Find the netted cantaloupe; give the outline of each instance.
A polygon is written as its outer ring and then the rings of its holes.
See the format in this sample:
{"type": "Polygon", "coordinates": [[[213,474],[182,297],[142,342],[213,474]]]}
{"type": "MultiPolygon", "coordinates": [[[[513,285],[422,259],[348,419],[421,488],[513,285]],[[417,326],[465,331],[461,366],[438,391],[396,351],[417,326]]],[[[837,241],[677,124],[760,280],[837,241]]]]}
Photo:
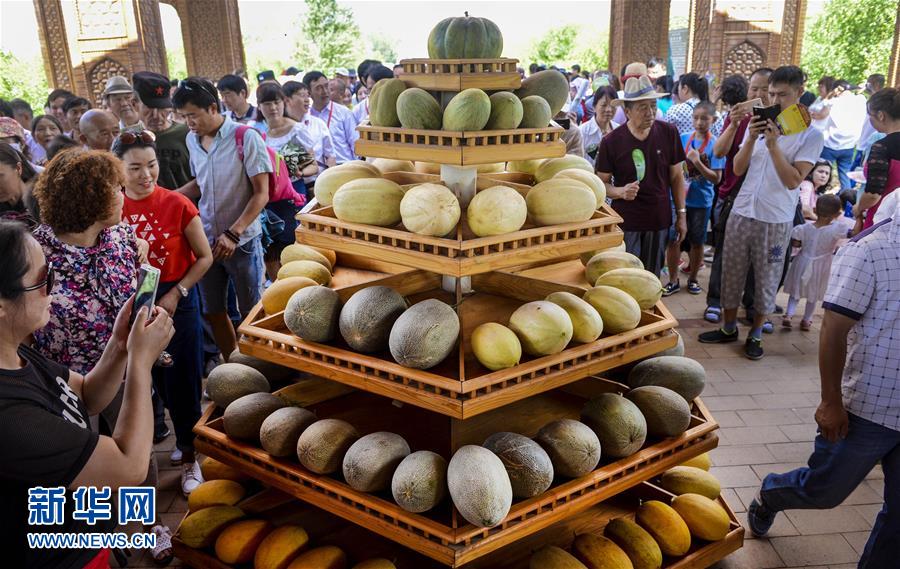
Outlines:
{"type": "Polygon", "coordinates": [[[225,363],[217,366],[210,372],[207,381],[207,391],[210,398],[217,406],[223,409],[227,407],[235,400],[246,395],[253,393],[269,392],[270,384],[264,375],[256,369],[237,363],[225,363]]]}
{"type": "Polygon", "coordinates": [[[678,512],[668,505],[658,500],[650,500],[642,503],[638,508],[635,514],[635,519],[639,525],[645,529],[655,540],[664,554],[672,556],[683,556],[690,549],[691,541],[691,534],[687,525],[678,512]]]}
{"type": "Polygon", "coordinates": [[[244,517],[244,513],[241,509],[234,506],[213,506],[188,514],[179,527],[179,537],[184,544],[195,549],[205,548],[213,545],[220,532],[231,523],[244,517]]]}
{"type": "Polygon", "coordinates": [[[217,506],[234,506],[245,496],[246,490],[242,484],[231,480],[210,480],[202,483],[193,490],[188,497],[188,507],[190,512],[195,512],[208,507],[217,506]]]}
{"type": "Polygon", "coordinates": [[[607,250],[596,254],[590,259],[585,267],[585,272],[588,283],[593,286],[600,276],[612,270],[622,268],[629,268],[644,269],[642,261],[634,255],[623,251],[611,250],[607,250]]]}
{"type": "Polygon", "coordinates": [[[441,237],[455,231],[461,212],[459,201],[454,193],[444,185],[431,183],[425,183],[413,187],[406,192],[400,203],[401,219],[405,228],[416,234],[441,237]]]}
{"type": "Polygon", "coordinates": [[[360,492],[379,492],[386,489],[390,486],[394,471],[404,458],[410,454],[409,444],[398,434],[387,432],[376,432],[364,436],[353,443],[347,451],[344,457],[342,466],[344,478],[351,487],[360,492]]]}
{"type": "Polygon", "coordinates": [[[528,210],[525,198],[515,189],[505,186],[498,185],[487,188],[476,193],[467,208],[467,218],[468,226],[475,235],[481,237],[504,234],[519,230],[526,222],[528,210]]]}
{"type": "Polygon", "coordinates": [[[416,369],[428,369],[442,362],[453,350],[460,332],[459,318],[454,309],[442,301],[435,299],[428,299],[414,305],[405,311],[395,322],[390,332],[389,341],[390,352],[396,361],[404,366],[416,369]]]}
{"type": "Polygon", "coordinates": [[[314,286],[301,289],[292,295],[284,310],[284,323],[292,333],[307,341],[316,342],[326,342],[332,340],[337,333],[338,321],[341,307],[338,293],[332,289],[321,286],[314,286]]]}
{"type": "Polygon", "coordinates": [[[608,523],[604,530],[604,535],[618,545],[628,556],[632,563],[634,569],[661,569],[663,560],[663,556],[659,546],[650,534],[634,521],[627,518],[615,518],[608,523]]]}
{"type": "Polygon", "coordinates": [[[545,301],[533,301],[525,304],[516,309],[510,317],[509,327],[518,337],[525,352],[534,356],[544,356],[558,353],[565,349],[573,335],[573,326],[570,317],[563,308],[551,302],[545,301]]]}
{"type": "Polygon", "coordinates": [[[287,246],[280,254],[280,260],[282,265],[292,261],[303,260],[307,260],[317,262],[326,267],[329,271],[333,271],[333,263],[322,253],[318,250],[306,245],[296,243],[287,246]]]}
{"type": "Polygon", "coordinates": [[[251,519],[253,520],[242,520],[228,525],[219,535],[215,543],[215,554],[224,563],[234,565],[246,563],[252,561],[257,548],[264,539],[273,529],[271,523],[266,520],[251,519]]]}
{"type": "Polygon", "coordinates": [[[676,495],[689,494],[698,494],[713,500],[717,499],[721,492],[721,485],[717,478],[703,469],[691,466],[680,465],[672,468],[662,474],[659,486],[676,495]]]}
{"type": "Polygon", "coordinates": [[[365,178],[376,178],[381,176],[377,170],[370,166],[357,163],[347,163],[328,168],[321,172],[316,179],[314,191],[316,199],[320,205],[328,206],[332,204],[334,194],[345,184],[353,180],[365,178]]]}
{"type": "Polygon", "coordinates": [[[651,272],[640,268],[619,268],[603,273],[593,285],[598,286],[611,286],[625,291],[636,300],[642,309],[652,308],[662,297],[663,288],[658,277],[651,272]]]}
{"type": "Polygon", "coordinates": [[[705,370],[701,364],[695,360],[679,356],[661,356],[645,360],[637,364],[629,373],[627,382],[630,387],[639,387],[645,385],[659,385],[670,389],[678,393],[690,403],[701,394],[705,385],[706,375],[705,370]]]}
{"type": "Polygon", "coordinates": [[[346,452],[360,436],[354,427],[345,421],[337,419],[322,419],[312,424],[304,430],[297,442],[297,453],[300,463],[309,470],[317,474],[331,474],[341,469],[344,456],[346,452]]]}
{"type": "Polygon", "coordinates": [[[599,313],[604,323],[604,331],[610,334],[616,334],[631,330],[637,327],[641,320],[641,310],[637,301],[625,292],[617,288],[606,286],[595,286],[585,292],[583,299],[592,305],[599,313]]]}
{"type": "Polygon", "coordinates": [[[601,444],[595,433],[586,424],[570,419],[561,419],[549,423],[540,429],[534,439],[549,454],[556,475],[572,478],[584,476],[595,469],[601,457],[601,444]]]}
{"type": "Polygon", "coordinates": [[[692,493],[688,493],[675,497],[672,501],[672,507],[684,521],[692,535],[707,541],[719,541],[725,538],[730,529],[730,520],[728,514],[720,504],[708,497],[692,493]]]}
{"type": "Polygon", "coordinates": [[[368,107],[369,111],[369,121],[373,126],[386,127],[401,127],[398,115],[397,106],[398,97],[407,89],[405,84],[400,78],[385,78],[378,81],[369,95],[368,107]]]}
{"type": "Polygon", "coordinates": [[[581,222],[591,219],[596,208],[596,200],[593,193],[588,186],[574,179],[561,178],[544,181],[533,186],[526,195],[526,201],[528,212],[536,223],[542,226],[581,222]]]}
{"type": "MultiPolygon", "coordinates": [[[[328,286],[331,281],[331,272],[324,266],[313,261],[303,260],[298,260],[282,265],[277,274],[277,280],[283,280],[292,277],[304,277],[312,280],[321,285],[328,286]]],[[[294,291],[298,290],[303,286],[297,286],[294,291]]]]}
{"type": "Polygon", "coordinates": [[[690,408],[686,401],[678,394],[671,390],[660,386],[643,386],[629,391],[626,397],[630,400],[639,408],[646,421],[648,434],[657,437],[672,437],[679,436],[687,430],[690,424],[691,417],[690,408]]]}
{"type": "Polygon", "coordinates": [[[601,447],[605,455],[617,458],[627,457],[640,450],[646,440],[647,432],[647,423],[639,408],[632,402],[621,395],[616,393],[605,393],[597,396],[588,401],[582,409],[581,420],[592,429],[599,439],[601,447]]]}
{"type": "Polygon", "coordinates": [[[488,130],[504,130],[517,128],[522,120],[523,116],[523,108],[521,100],[511,92],[499,91],[489,96],[491,107],[489,119],[485,128],[488,130]]]}
{"type": "Polygon", "coordinates": [[[373,353],[387,349],[392,328],[395,322],[406,309],[406,302],[402,296],[390,287],[374,286],[362,289],[353,294],[340,311],[339,328],[341,335],[353,350],[365,353],[373,353]]]}
{"type": "Polygon", "coordinates": [[[608,538],[598,535],[585,533],[576,536],[572,546],[573,555],[589,569],[633,569],[633,565],[625,551],[608,538]]]}
{"type": "Polygon", "coordinates": [[[279,457],[287,457],[296,455],[297,442],[302,432],[317,420],[316,415],[307,409],[292,406],[279,409],[270,414],[263,422],[260,429],[260,442],[263,449],[272,456],[279,457]]]}
{"type": "Polygon", "coordinates": [[[549,159],[542,162],[535,172],[534,175],[537,182],[543,182],[551,179],[561,172],[570,169],[580,169],[591,173],[594,171],[593,166],[589,161],[579,156],[568,154],[563,157],[549,159]]]}
{"type": "Polygon", "coordinates": [[[321,546],[301,553],[288,565],[287,569],[346,569],[347,565],[347,556],[341,549],[335,546],[321,546]]]}
{"type": "Polygon", "coordinates": [[[229,363],[235,363],[245,365],[258,371],[272,384],[278,383],[286,380],[296,375],[296,371],[288,367],[254,357],[247,354],[242,354],[237,347],[228,357],[226,361],[229,363]]]}
{"type": "Polygon", "coordinates": [[[523,80],[520,88],[515,93],[518,97],[523,98],[534,95],[542,96],[548,103],[551,110],[551,116],[556,116],[567,102],[569,94],[569,85],[566,76],[554,68],[531,74],[523,80]]]}
{"type": "Polygon", "coordinates": [[[437,100],[425,90],[418,88],[409,88],[402,92],[397,100],[397,113],[400,124],[403,128],[421,130],[440,130],[442,123],[442,110],[437,100]]]}
{"type": "Polygon", "coordinates": [[[447,462],[442,456],[430,451],[417,451],[406,456],[397,467],[392,476],[391,489],[394,499],[400,507],[409,512],[418,513],[429,511],[443,501],[447,493],[447,462]]]}
{"type": "Polygon", "coordinates": [[[595,173],[578,168],[572,168],[563,170],[556,174],[555,178],[570,178],[575,179],[589,186],[594,193],[597,201],[597,207],[598,209],[605,204],[606,196],[607,193],[605,184],[602,181],[595,173]]]}
{"type": "Polygon", "coordinates": [[[547,128],[553,115],[549,103],[542,97],[535,95],[521,98],[523,112],[523,116],[519,124],[519,128],[547,128]]]}
{"type": "MultiPolygon", "coordinates": [[[[273,315],[284,310],[290,299],[297,291],[307,287],[314,287],[320,284],[316,281],[306,276],[291,276],[279,279],[272,283],[263,293],[261,297],[263,308],[268,315],[273,315]]],[[[312,261],[301,261],[307,263],[312,261]]]]}
{"type": "Polygon", "coordinates": [[[514,497],[521,498],[529,498],[542,493],[548,489],[552,482],[554,477],[553,465],[547,452],[538,444],[527,437],[516,433],[506,432],[499,432],[490,436],[484,441],[483,446],[498,456],[504,464],[511,483],[514,497]]]}
{"type": "Polygon", "coordinates": [[[569,292],[555,292],[547,296],[546,300],[558,305],[566,311],[569,316],[573,326],[573,333],[572,340],[583,343],[594,342],[603,332],[603,322],[596,309],[583,299],[569,292]]]}
{"type": "Polygon", "coordinates": [[[473,332],[471,338],[471,344],[475,355],[479,362],[487,368],[493,371],[504,369],[517,365],[521,359],[522,353],[521,343],[515,333],[507,327],[493,322],[479,325],[473,332]]]}
{"type": "Polygon", "coordinates": [[[253,393],[237,399],[227,406],[223,415],[223,421],[225,433],[232,438],[255,443],[259,443],[260,429],[264,421],[269,415],[277,410],[287,406],[286,402],[280,398],[270,393],[253,393]]]}
{"type": "MultiPolygon", "coordinates": [[[[351,181],[343,185],[333,197],[333,206],[335,216],[342,221],[388,227],[398,224],[401,220],[400,205],[404,192],[400,185],[390,180],[384,179],[361,179],[351,181]]],[[[410,171],[414,167],[410,161],[410,171]]]]}
{"type": "Polygon", "coordinates": [[[254,555],[253,565],[254,569],[285,569],[290,563],[309,543],[309,537],[306,531],[298,525],[289,524],[277,527],[266,536],[260,544],[254,555]]]}
{"type": "Polygon", "coordinates": [[[482,131],[490,118],[491,108],[490,99],[486,93],[480,89],[470,88],[462,91],[453,97],[444,110],[443,119],[443,130],[454,131],[482,131]]]}
{"type": "Polygon", "coordinates": [[[588,569],[579,560],[566,551],[556,546],[551,545],[542,548],[533,553],[529,561],[529,569],[588,569]]]}
{"type": "Polygon", "coordinates": [[[472,524],[481,527],[493,527],[501,523],[508,513],[512,503],[512,489],[508,474],[502,462],[494,453],[480,446],[466,445],[457,450],[449,463],[447,477],[449,491],[454,504],[461,515],[472,524]]]}

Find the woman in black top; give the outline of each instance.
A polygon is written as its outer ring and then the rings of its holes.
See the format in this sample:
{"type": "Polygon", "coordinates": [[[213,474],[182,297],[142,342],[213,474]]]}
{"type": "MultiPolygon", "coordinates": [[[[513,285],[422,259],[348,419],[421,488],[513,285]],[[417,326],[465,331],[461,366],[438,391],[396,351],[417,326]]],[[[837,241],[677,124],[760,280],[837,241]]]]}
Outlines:
{"type": "Polygon", "coordinates": [[[133,327],[129,330],[130,300],[116,318],[113,335],[97,365],[86,376],[71,372],[24,345],[32,333],[46,324],[52,299],[53,271],[47,264],[41,247],[21,223],[0,220],[0,331],[0,512],[0,533],[4,567],[52,567],[58,569],[79,569],[108,557],[108,550],[63,549],[29,549],[26,533],[87,533],[111,531],[117,518],[91,525],[72,516],[75,505],[71,492],[81,486],[110,487],[114,496],[118,487],[139,485],[146,475],[153,437],[153,415],[150,396],[151,368],[174,333],[169,315],[157,308],[149,325],[146,308],[139,311],[133,327]],[[68,493],[61,525],[29,526],[28,489],[39,486],[44,488],[65,487],[68,493]],[[100,436],[90,428],[89,418],[107,406],[125,378],[123,408],[112,437],[100,436]]]}

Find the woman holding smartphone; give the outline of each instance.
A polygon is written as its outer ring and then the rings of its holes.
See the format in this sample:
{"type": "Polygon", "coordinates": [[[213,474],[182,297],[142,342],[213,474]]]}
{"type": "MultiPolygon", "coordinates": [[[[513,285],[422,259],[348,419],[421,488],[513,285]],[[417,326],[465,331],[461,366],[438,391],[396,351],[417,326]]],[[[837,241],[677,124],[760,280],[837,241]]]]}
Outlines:
{"type": "Polygon", "coordinates": [[[199,419],[203,369],[203,343],[198,295],[195,285],[212,264],[212,252],[203,230],[196,206],[183,195],[157,185],[159,168],[154,135],[151,131],[124,132],[113,142],[112,151],[124,164],[124,197],[123,217],[139,237],[150,242],[149,264],[160,271],[156,304],[173,317],[176,333],[167,349],[173,364],[167,367],[158,366],[153,369],[154,384],[171,416],[176,436],[176,448],[171,457],[172,465],[182,465],[181,484],[182,492],[186,496],[203,481],[195,458],[193,426],[199,419]]]}
{"type": "Polygon", "coordinates": [[[154,308],[152,322],[148,322],[148,310],[140,310],[131,329],[128,325],[132,302],[126,302],[114,315],[107,338],[99,346],[101,353],[96,362],[84,373],[70,369],[25,344],[51,320],[54,301],[51,291],[56,290],[56,270],[44,254],[42,247],[20,222],[0,221],[0,342],[0,484],[0,522],[4,535],[4,567],[108,567],[109,549],[33,549],[28,546],[25,533],[60,532],[79,534],[111,531],[115,522],[98,521],[95,526],[73,516],[72,491],[82,486],[109,487],[113,496],[120,486],[136,486],[145,478],[152,446],[153,422],[150,393],[152,365],[173,335],[172,321],[164,311],[154,308]],[[40,486],[46,488],[65,487],[66,502],[59,525],[29,526],[29,489],[40,486]],[[125,378],[120,419],[110,437],[100,435],[91,427],[90,416],[97,414],[115,398],[125,378]]]}

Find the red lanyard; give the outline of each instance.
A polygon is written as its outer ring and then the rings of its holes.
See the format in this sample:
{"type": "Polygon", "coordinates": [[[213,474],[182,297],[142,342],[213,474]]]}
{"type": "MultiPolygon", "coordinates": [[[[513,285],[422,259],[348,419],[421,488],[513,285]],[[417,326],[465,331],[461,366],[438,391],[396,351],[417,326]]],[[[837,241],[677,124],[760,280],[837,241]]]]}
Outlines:
{"type": "MultiPolygon", "coordinates": [[[[703,143],[699,149],[697,149],[699,154],[704,154],[707,146],[711,139],[711,133],[707,132],[703,143]]],[[[686,154],[692,147],[694,139],[694,132],[690,136],[684,149],[686,154]]]]}
{"type": "Polygon", "coordinates": [[[334,105],[333,100],[330,104],[329,110],[329,114],[328,119],[326,124],[330,129],[330,122],[332,118],[334,105]]]}

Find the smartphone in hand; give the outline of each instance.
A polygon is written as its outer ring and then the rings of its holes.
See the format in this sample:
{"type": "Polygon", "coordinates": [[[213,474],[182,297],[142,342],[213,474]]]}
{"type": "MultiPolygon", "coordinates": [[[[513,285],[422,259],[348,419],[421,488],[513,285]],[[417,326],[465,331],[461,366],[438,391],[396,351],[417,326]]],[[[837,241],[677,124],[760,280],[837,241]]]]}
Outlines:
{"type": "Polygon", "coordinates": [[[137,315],[141,308],[146,307],[148,310],[148,316],[152,314],[152,309],[155,303],[160,276],[160,270],[148,264],[142,264],[139,270],[136,292],[132,308],[129,326],[133,325],[137,315]]]}
{"type": "Polygon", "coordinates": [[[752,111],[753,111],[754,120],[771,120],[777,123],[777,119],[782,110],[779,104],[766,107],[753,107],[752,111]]]}

